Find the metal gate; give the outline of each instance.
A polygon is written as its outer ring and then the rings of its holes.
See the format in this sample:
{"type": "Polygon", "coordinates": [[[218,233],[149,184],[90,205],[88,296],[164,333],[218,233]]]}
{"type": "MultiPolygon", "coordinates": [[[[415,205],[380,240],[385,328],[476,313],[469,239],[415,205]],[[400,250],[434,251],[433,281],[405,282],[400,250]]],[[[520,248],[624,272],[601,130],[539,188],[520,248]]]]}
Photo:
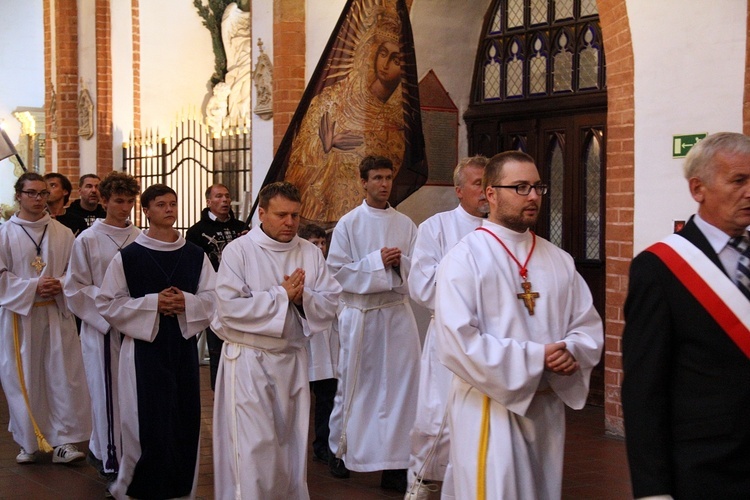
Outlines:
{"type": "MultiPolygon", "coordinates": [[[[183,232],[199,220],[201,211],[205,206],[205,190],[214,183],[221,183],[227,186],[232,197],[235,217],[247,217],[247,210],[242,208],[251,205],[252,177],[251,135],[248,127],[233,127],[223,130],[220,136],[211,135],[207,127],[195,118],[187,118],[176,125],[169,136],[160,136],[159,132],[132,133],[129,142],[123,144],[123,171],[133,175],[138,181],[142,191],[153,184],[162,183],[174,189],[178,196],[178,217],[174,228],[183,232]]],[[[146,228],[148,224],[137,202],[132,221],[137,227],[146,228]]]]}

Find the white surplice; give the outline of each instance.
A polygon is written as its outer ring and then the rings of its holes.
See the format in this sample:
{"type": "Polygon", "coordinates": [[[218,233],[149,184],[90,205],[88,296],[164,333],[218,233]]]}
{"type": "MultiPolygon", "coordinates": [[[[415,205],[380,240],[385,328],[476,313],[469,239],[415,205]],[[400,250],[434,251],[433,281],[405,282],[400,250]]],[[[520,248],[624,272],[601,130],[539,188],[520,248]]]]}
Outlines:
{"type": "Polygon", "coordinates": [[[305,334],[316,335],[326,331],[335,315],[341,288],[327,269],[322,253],[315,245],[297,237],[286,243],[273,240],[259,226],[225,246],[217,282],[217,315],[211,327],[225,342],[216,382],[214,409],[214,486],[216,499],[253,498],[294,500],[309,498],[306,476],[306,457],[310,402],[305,334]],[[305,277],[302,305],[304,314],[291,302],[281,283],[298,268],[304,269],[305,277]]]}
{"type": "Polygon", "coordinates": [[[328,262],[343,289],[339,325],[340,352],[338,370],[339,383],[331,416],[329,445],[334,454],[339,453],[349,469],[360,472],[407,468],[409,464],[409,434],[415,418],[419,371],[420,342],[415,319],[409,301],[407,280],[410,272],[412,251],[416,236],[416,226],[409,218],[390,207],[383,209],[372,208],[365,202],[342,217],[333,233],[328,262]],[[384,268],[380,250],[384,247],[397,247],[402,251],[400,269],[384,268]]]}
{"type": "MultiPolygon", "coordinates": [[[[561,496],[563,455],[565,431],[564,405],[578,410],[585,405],[591,369],[599,362],[603,343],[602,321],[594,308],[589,288],[576,270],[571,256],[540,237],[536,237],[536,247],[528,264],[528,279],[538,296],[532,316],[517,295],[522,291],[518,267],[498,241],[485,231],[474,231],[457,244],[443,259],[438,269],[435,323],[435,339],[439,359],[455,374],[449,395],[451,441],[450,464],[445,482],[453,481],[456,498],[476,498],[478,457],[484,395],[490,398],[486,478],[487,498],[557,499],[561,496]],[[544,344],[562,341],[580,364],[580,370],[569,377],[544,371],[544,344]]],[[[482,224],[501,239],[522,264],[531,251],[532,233],[518,233],[485,220],[482,224]]]]}
{"type": "MultiPolygon", "coordinates": [[[[409,482],[417,474],[424,479],[442,481],[449,461],[449,428],[444,421],[452,373],[439,362],[435,348],[434,333],[434,319],[431,319],[425,338],[420,365],[419,388],[416,417],[411,433],[411,453],[409,469],[409,482]]],[[[470,215],[460,205],[453,210],[436,214],[423,222],[418,229],[408,283],[411,299],[430,310],[434,317],[437,268],[444,255],[464,237],[482,224],[483,218],[470,215]]]]}
{"type": "MultiPolygon", "coordinates": [[[[136,463],[141,455],[138,408],[137,377],[135,367],[134,340],[153,342],[159,330],[158,293],[153,293],[137,298],[131,298],[123,266],[122,257],[119,251],[113,258],[108,268],[95,301],[98,310],[104,319],[114,326],[124,335],[120,351],[118,384],[121,428],[122,453],[118,478],[109,491],[117,498],[126,498],[126,491],[132,479],[136,463]]],[[[184,339],[189,339],[208,327],[215,311],[215,297],[214,293],[216,274],[208,258],[204,255],[196,294],[184,292],[185,312],[176,316],[184,339]]],[[[136,237],[135,242],[154,251],[177,251],[186,244],[186,240],[180,235],[175,242],[166,242],[150,238],[147,230],[136,237]]],[[[192,492],[187,498],[194,498],[197,485],[199,458],[196,463],[192,492]]]]}
{"type": "Polygon", "coordinates": [[[68,309],[64,294],[60,293],[52,299],[41,298],[36,292],[40,274],[31,266],[37,255],[35,246],[41,241],[41,260],[46,263],[41,275],[64,280],[74,238],[71,230],[46,215],[33,223],[14,216],[0,227],[0,377],[10,411],[9,429],[15,441],[29,453],[38,450],[38,444],[19,383],[14,342],[14,315],[18,315],[18,336],[25,384],[33,417],[50,446],[87,441],[91,431],[88,390],[86,386],[81,349],[74,317],[68,309]]]}
{"type": "Polygon", "coordinates": [[[89,229],[81,233],[74,243],[68,270],[64,284],[64,290],[69,308],[81,320],[80,337],[83,360],[91,401],[92,428],[89,449],[97,459],[102,460],[105,473],[117,472],[117,468],[107,467],[109,432],[111,428],[116,460],[120,461],[120,426],[117,381],[121,341],[119,332],[108,333],[111,325],[98,313],[95,302],[108,267],[116,253],[136,239],[141,230],[131,224],[123,228],[107,225],[103,219],[97,219],[89,229]],[[109,341],[112,413],[108,421],[104,354],[105,340],[108,335],[109,341]]]}

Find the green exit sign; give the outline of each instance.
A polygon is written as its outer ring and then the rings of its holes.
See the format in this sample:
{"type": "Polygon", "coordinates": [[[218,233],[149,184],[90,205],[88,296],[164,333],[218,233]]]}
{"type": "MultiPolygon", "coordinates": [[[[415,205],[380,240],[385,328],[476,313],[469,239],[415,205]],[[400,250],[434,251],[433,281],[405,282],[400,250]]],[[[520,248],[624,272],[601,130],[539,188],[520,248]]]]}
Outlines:
{"type": "Polygon", "coordinates": [[[673,141],[672,154],[673,158],[680,158],[685,157],[692,147],[696,145],[701,140],[705,138],[708,134],[706,133],[699,133],[701,134],[679,135],[673,136],[673,141]]]}

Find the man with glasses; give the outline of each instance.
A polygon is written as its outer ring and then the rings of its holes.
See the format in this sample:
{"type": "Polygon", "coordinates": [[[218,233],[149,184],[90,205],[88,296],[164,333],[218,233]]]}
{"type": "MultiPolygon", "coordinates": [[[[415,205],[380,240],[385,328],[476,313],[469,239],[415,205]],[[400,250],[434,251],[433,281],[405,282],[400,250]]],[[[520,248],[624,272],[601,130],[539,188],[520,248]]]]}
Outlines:
{"type": "Polygon", "coordinates": [[[0,227],[0,377],[9,407],[10,419],[9,429],[21,449],[15,460],[20,464],[35,463],[38,452],[53,451],[52,463],[66,463],[82,460],[85,456],[72,444],[87,441],[90,434],[89,396],[84,375],[82,355],[74,318],[67,306],[61,283],[67,267],[74,239],[70,230],[50,217],[45,210],[49,192],[45,179],[35,172],[23,173],[15,185],[15,197],[20,210],[0,227]]]}
{"type": "Polygon", "coordinates": [[[566,405],[578,410],[585,405],[591,370],[599,362],[603,341],[602,322],[593,305],[591,294],[582,277],[576,272],[572,257],[532,231],[540,213],[542,196],[548,192],[530,155],[512,150],[492,157],[485,169],[483,184],[489,207],[489,215],[480,228],[464,237],[443,259],[438,267],[435,309],[435,335],[439,360],[455,374],[448,402],[451,440],[450,461],[444,486],[466,498],[476,498],[478,492],[486,492],[486,498],[561,498],[566,405]]]}

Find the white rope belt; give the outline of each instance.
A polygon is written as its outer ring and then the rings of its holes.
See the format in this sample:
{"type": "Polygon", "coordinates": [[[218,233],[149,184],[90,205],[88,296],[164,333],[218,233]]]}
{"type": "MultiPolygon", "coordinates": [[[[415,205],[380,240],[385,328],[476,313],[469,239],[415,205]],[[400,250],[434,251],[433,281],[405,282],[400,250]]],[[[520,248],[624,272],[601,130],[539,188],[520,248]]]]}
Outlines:
{"type": "MultiPolygon", "coordinates": [[[[362,348],[365,326],[365,318],[362,318],[361,325],[357,337],[359,341],[357,346],[357,350],[354,370],[351,390],[346,400],[341,436],[336,454],[336,458],[341,459],[347,448],[347,429],[351,411],[351,407],[358,379],[359,371],[359,366],[362,352],[362,348]]],[[[346,302],[343,302],[345,307],[349,307],[360,310],[365,316],[367,312],[394,307],[407,303],[409,297],[405,295],[398,300],[368,307],[364,307],[359,305],[346,302]]]]}

